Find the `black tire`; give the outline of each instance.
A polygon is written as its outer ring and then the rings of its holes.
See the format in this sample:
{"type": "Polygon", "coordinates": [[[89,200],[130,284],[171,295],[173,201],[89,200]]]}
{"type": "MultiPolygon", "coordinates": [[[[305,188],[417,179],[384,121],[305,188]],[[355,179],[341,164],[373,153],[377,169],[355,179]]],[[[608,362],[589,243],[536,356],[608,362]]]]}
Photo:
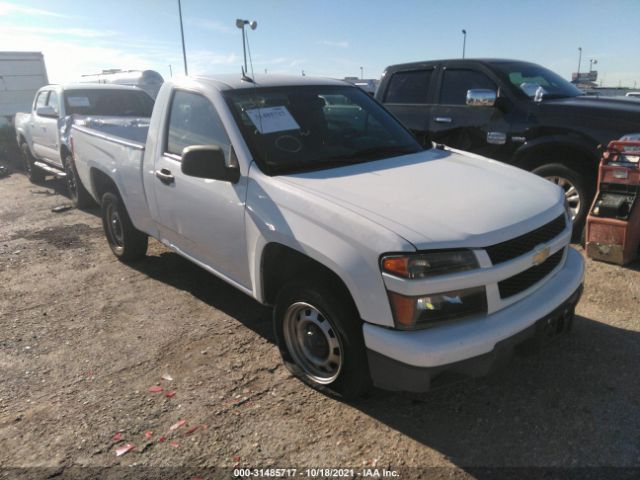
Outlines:
{"type": "Polygon", "coordinates": [[[123,203],[120,197],[116,194],[108,192],[103,195],[101,202],[101,211],[104,231],[109,245],[115,256],[120,260],[124,262],[131,262],[140,259],[146,255],[148,244],[148,236],[134,227],[123,203]]]}
{"type": "Polygon", "coordinates": [[[73,158],[71,155],[67,155],[64,160],[64,164],[66,176],[65,181],[70,199],[75,207],[79,209],[83,209],[91,206],[94,204],[93,199],[80,180],[76,170],[73,158]]]}
{"type": "Polygon", "coordinates": [[[28,147],[27,143],[22,143],[20,147],[22,156],[23,164],[23,168],[25,172],[27,177],[31,183],[38,184],[45,180],[46,173],[35,165],[35,160],[28,147]]]}
{"type": "MultiPolygon", "coordinates": [[[[327,281],[320,280],[310,281],[305,278],[300,278],[284,285],[277,296],[273,320],[276,340],[285,365],[292,374],[310,386],[324,393],[348,400],[356,399],[369,391],[371,384],[365,345],[362,330],[362,322],[350,296],[327,281]],[[296,348],[291,345],[291,333],[288,340],[286,332],[287,325],[295,324],[297,328],[302,328],[301,311],[296,320],[292,320],[296,308],[306,309],[305,304],[318,312],[317,319],[324,318],[329,335],[333,332],[336,337],[331,341],[337,341],[340,357],[339,367],[326,374],[322,381],[318,381],[304,360],[300,360],[300,352],[295,353],[296,348]]],[[[302,338],[312,338],[307,342],[297,342],[301,344],[315,343],[308,329],[302,338]]],[[[328,343],[324,352],[330,352],[332,347],[328,343]]],[[[337,353],[333,347],[333,354],[337,353]]]]}
{"type": "Polygon", "coordinates": [[[581,239],[586,219],[592,203],[595,192],[594,178],[586,169],[568,166],[561,164],[554,163],[540,166],[534,169],[533,173],[548,179],[558,184],[564,189],[567,194],[572,186],[577,193],[579,205],[577,206],[570,199],[570,206],[577,208],[577,212],[574,217],[573,240],[578,241],[581,239]],[[560,182],[554,181],[560,178],[560,182]]]}

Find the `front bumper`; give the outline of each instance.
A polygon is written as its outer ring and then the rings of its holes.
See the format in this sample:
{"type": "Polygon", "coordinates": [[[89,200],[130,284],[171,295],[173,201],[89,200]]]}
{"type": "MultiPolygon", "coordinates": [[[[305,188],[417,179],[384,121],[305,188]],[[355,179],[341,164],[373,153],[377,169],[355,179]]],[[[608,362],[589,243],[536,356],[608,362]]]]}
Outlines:
{"type": "Polygon", "coordinates": [[[452,372],[475,376],[485,375],[506,358],[510,357],[515,347],[529,340],[539,343],[549,330],[566,331],[570,328],[575,306],[581,296],[584,273],[584,262],[581,255],[570,247],[564,266],[534,292],[512,305],[485,317],[467,319],[459,322],[423,330],[409,332],[390,329],[369,324],[364,325],[363,330],[372,379],[375,385],[389,390],[424,391],[429,389],[432,379],[444,372],[452,372]]]}

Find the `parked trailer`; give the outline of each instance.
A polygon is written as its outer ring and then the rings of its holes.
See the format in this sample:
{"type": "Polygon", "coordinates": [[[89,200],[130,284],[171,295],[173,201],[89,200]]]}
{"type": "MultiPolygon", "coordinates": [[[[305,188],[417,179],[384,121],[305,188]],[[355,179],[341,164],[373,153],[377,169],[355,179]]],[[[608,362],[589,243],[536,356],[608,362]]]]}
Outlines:
{"type": "Polygon", "coordinates": [[[163,77],[157,72],[153,70],[129,70],[125,71],[116,69],[104,70],[98,74],[93,74],[83,75],[80,81],[82,83],[96,83],[115,84],[133,86],[140,88],[145,91],[154,99],[155,99],[161,86],[164,82],[163,77]]]}
{"type": "Polygon", "coordinates": [[[16,112],[29,110],[36,91],[43,86],[49,84],[43,56],[41,52],[0,52],[0,126],[9,125],[16,112]]]}

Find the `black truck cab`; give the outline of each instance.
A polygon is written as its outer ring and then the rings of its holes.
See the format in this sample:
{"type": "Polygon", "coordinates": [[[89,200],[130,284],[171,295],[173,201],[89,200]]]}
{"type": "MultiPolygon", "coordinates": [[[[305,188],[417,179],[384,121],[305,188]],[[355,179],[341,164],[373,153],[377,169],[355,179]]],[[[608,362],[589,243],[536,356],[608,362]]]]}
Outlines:
{"type": "Polygon", "coordinates": [[[536,64],[521,61],[496,59],[461,59],[418,62],[391,66],[385,70],[375,97],[425,144],[435,142],[509,163],[534,172],[560,185],[564,190],[573,215],[577,233],[581,231],[595,191],[599,153],[597,147],[626,134],[640,131],[640,103],[630,100],[589,96],[555,73],[536,64]]]}

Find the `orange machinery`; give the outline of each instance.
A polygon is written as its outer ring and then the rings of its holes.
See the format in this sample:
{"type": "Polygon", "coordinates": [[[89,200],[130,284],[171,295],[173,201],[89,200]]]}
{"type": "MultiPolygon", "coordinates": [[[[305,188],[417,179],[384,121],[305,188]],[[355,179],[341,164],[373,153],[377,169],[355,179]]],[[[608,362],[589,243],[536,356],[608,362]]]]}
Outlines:
{"type": "Polygon", "coordinates": [[[603,152],[599,168],[598,191],[587,219],[586,232],[586,254],[593,259],[623,265],[633,261],[638,255],[640,240],[640,139],[631,141],[624,138],[619,141],[611,141],[603,152]]]}

